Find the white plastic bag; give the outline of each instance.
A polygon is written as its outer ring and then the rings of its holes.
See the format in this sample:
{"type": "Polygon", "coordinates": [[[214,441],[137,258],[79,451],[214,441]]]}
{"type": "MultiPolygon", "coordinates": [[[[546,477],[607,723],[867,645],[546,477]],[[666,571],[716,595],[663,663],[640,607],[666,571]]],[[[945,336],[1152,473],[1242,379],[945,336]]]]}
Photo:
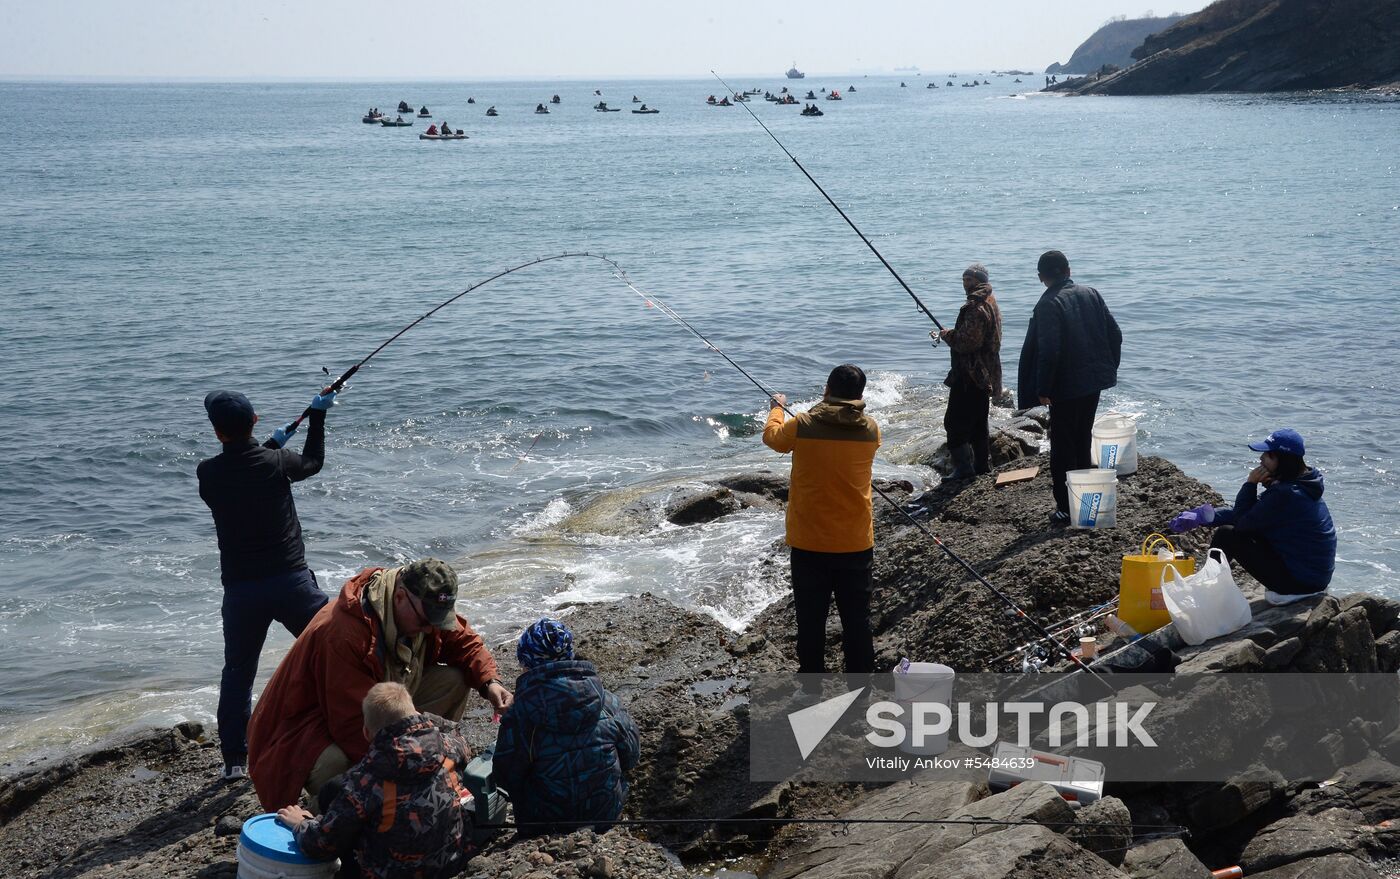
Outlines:
{"type": "Polygon", "coordinates": [[[1161,592],[1167,610],[1183,639],[1188,645],[1197,645],[1240,629],[1251,621],[1252,613],[1248,601],[1234,582],[1229,563],[1222,551],[1212,548],[1202,569],[1184,579],[1172,565],[1165,566],[1162,571],[1161,592]]]}

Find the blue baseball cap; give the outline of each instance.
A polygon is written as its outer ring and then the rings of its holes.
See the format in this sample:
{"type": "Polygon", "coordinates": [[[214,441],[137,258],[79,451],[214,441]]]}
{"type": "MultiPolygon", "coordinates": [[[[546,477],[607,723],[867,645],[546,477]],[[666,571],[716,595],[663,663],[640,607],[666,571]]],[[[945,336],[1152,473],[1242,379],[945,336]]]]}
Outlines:
{"type": "Polygon", "coordinates": [[[241,435],[251,430],[254,424],[255,416],[253,406],[246,396],[237,392],[219,390],[209,393],[204,400],[204,406],[211,423],[219,432],[229,435],[241,435]]]}
{"type": "Polygon", "coordinates": [[[1284,428],[1277,430],[1269,434],[1263,441],[1249,444],[1249,449],[1260,452],[1283,452],[1301,457],[1305,455],[1304,441],[1300,434],[1293,430],[1284,428]]]}

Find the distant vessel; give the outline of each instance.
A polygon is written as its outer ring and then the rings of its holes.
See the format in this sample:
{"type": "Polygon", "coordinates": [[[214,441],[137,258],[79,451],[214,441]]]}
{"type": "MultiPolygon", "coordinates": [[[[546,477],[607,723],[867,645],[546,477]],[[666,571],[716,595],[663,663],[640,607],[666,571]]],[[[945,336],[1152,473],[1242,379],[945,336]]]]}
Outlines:
{"type": "Polygon", "coordinates": [[[805,78],[805,74],[797,69],[794,61],[794,64],[785,74],[788,79],[801,79],[805,78]]]}

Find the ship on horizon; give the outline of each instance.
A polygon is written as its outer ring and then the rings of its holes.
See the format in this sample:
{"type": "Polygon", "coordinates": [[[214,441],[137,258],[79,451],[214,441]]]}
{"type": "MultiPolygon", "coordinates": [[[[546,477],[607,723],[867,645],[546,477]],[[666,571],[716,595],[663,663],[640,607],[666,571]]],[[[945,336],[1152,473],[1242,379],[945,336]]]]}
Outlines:
{"type": "Polygon", "coordinates": [[[788,79],[801,79],[805,78],[805,74],[797,69],[794,61],[792,66],[785,74],[788,79]]]}

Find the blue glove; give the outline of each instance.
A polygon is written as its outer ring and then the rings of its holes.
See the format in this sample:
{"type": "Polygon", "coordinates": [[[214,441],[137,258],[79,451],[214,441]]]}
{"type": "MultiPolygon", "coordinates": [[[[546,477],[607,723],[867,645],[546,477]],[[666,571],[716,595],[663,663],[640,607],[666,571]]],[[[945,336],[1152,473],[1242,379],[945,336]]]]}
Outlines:
{"type": "Polygon", "coordinates": [[[311,402],[308,408],[319,411],[325,412],[335,404],[337,392],[333,391],[327,394],[315,396],[311,402]]]}
{"type": "Polygon", "coordinates": [[[1203,525],[1209,525],[1214,522],[1215,514],[1214,507],[1209,503],[1205,503],[1197,507],[1179,514],[1170,521],[1169,527],[1172,532],[1178,534],[1187,532],[1203,525]]]}
{"type": "Polygon", "coordinates": [[[294,422],[289,422],[286,426],[277,428],[272,435],[272,439],[277,448],[282,448],[296,431],[299,426],[294,422]]]}

